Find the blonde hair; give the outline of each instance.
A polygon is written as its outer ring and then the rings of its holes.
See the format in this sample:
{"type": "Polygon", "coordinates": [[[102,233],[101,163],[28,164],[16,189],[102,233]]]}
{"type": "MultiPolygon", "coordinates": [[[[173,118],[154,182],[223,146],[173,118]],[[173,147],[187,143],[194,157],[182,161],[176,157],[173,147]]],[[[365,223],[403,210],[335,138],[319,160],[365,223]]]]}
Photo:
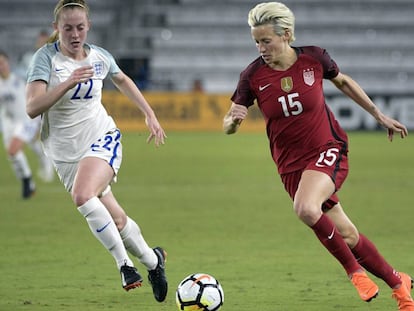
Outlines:
{"type": "MultiPolygon", "coordinates": [[[[87,17],[89,17],[89,8],[85,0],[60,0],[55,7],[54,12],[54,20],[55,24],[58,21],[61,11],[68,8],[73,9],[77,7],[85,10],[87,17]]],[[[48,43],[52,43],[58,40],[58,35],[57,31],[54,31],[47,41],[48,43]]]]}
{"type": "Polygon", "coordinates": [[[295,25],[295,18],[293,13],[287,6],[280,2],[267,2],[265,3],[261,3],[257,5],[249,11],[248,18],[248,23],[251,28],[263,25],[273,25],[274,31],[276,34],[281,36],[285,34],[286,30],[288,30],[290,34],[289,43],[292,43],[295,39],[294,31],[295,25]]]}

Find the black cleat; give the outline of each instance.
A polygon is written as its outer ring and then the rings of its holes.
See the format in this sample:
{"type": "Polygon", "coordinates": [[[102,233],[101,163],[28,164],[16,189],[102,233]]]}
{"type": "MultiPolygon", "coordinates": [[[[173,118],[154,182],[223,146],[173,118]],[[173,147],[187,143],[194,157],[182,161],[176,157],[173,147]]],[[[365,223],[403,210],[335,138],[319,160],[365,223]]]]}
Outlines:
{"type": "Polygon", "coordinates": [[[153,249],[158,259],[158,263],[155,269],[149,271],[148,279],[152,286],[153,292],[155,298],[158,302],[162,302],[165,300],[168,290],[168,283],[165,274],[165,265],[167,253],[160,247],[157,247],[153,249]]]}
{"type": "Polygon", "coordinates": [[[121,278],[122,282],[122,287],[127,291],[141,286],[143,280],[141,276],[137,271],[138,270],[134,267],[128,266],[125,263],[120,269],[121,278]]]}
{"type": "Polygon", "coordinates": [[[27,199],[34,195],[35,191],[35,184],[31,177],[27,177],[22,179],[22,195],[23,199],[27,199]]]}

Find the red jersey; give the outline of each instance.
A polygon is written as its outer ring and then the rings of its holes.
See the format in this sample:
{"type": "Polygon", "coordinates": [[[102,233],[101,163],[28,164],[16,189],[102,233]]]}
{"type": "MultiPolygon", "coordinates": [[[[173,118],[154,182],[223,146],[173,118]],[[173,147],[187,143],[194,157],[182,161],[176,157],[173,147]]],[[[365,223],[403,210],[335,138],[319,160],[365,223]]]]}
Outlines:
{"type": "Polygon", "coordinates": [[[241,73],[239,82],[236,90],[231,98],[234,103],[249,107],[256,101],[265,119],[267,135],[269,139],[271,153],[281,175],[306,168],[309,160],[321,146],[333,143],[341,145],[343,154],[347,152],[347,136],[326,104],[323,89],[323,79],[331,79],[337,76],[339,72],[339,68],[326,51],[318,46],[294,47],[298,57],[295,63],[287,71],[281,71],[270,68],[260,57],[255,60],[241,73]]]}

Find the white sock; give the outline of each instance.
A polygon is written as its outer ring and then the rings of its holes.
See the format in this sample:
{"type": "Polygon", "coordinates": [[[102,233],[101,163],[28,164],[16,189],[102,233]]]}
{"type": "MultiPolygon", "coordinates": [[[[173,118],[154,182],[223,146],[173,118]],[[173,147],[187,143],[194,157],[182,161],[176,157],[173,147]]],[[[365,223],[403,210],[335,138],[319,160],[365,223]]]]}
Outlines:
{"type": "Polygon", "coordinates": [[[141,231],[139,227],[135,221],[128,217],[125,227],[119,232],[121,236],[126,249],[133,255],[138,258],[143,265],[145,265],[148,270],[154,270],[158,263],[158,258],[155,254],[153,250],[148,245],[144,239],[142,235],[141,231]]]}
{"type": "Polygon", "coordinates": [[[10,160],[14,171],[18,179],[28,178],[31,177],[32,173],[29,164],[25,155],[23,151],[19,151],[13,156],[9,157],[10,160]]]}
{"type": "Polygon", "coordinates": [[[93,197],[82,206],[78,207],[78,211],[84,216],[93,234],[104,246],[111,254],[114,258],[117,264],[118,268],[125,264],[129,266],[133,266],[133,264],[129,257],[125,248],[118,230],[110,214],[102,203],[97,197],[93,197]]]}

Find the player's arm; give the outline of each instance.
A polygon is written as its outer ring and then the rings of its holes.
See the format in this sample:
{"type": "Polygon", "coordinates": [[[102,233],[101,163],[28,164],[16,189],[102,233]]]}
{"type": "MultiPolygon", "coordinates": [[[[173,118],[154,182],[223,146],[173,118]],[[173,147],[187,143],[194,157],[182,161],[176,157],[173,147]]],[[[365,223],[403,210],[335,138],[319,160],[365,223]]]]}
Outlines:
{"type": "Polygon", "coordinates": [[[27,84],[26,89],[26,113],[32,118],[34,118],[48,110],[51,107],[68,91],[74,87],[79,83],[83,83],[89,80],[93,75],[93,66],[83,66],[73,71],[69,78],[53,88],[47,90],[47,82],[40,80],[36,80],[27,84]]]}
{"type": "Polygon", "coordinates": [[[145,116],[145,121],[150,131],[150,134],[147,140],[149,142],[154,139],[156,147],[163,143],[166,137],[166,135],[157,118],[153,110],[146,100],[145,98],[136,85],[124,72],[121,71],[112,76],[112,80],[116,87],[134,103],[142,112],[145,116]]]}
{"type": "Polygon", "coordinates": [[[364,109],[368,112],[376,119],[379,124],[388,130],[388,137],[391,142],[393,137],[394,132],[400,133],[401,139],[408,135],[408,131],[406,127],[398,121],[391,118],[382,113],[379,108],[375,105],[366,93],[357,82],[347,75],[339,73],[335,78],[331,79],[335,86],[364,109]]]}
{"type": "Polygon", "coordinates": [[[247,107],[232,102],[232,104],[229,111],[228,111],[224,117],[223,122],[223,128],[225,133],[227,134],[231,134],[236,133],[241,123],[246,117],[248,112],[247,107]]]}

